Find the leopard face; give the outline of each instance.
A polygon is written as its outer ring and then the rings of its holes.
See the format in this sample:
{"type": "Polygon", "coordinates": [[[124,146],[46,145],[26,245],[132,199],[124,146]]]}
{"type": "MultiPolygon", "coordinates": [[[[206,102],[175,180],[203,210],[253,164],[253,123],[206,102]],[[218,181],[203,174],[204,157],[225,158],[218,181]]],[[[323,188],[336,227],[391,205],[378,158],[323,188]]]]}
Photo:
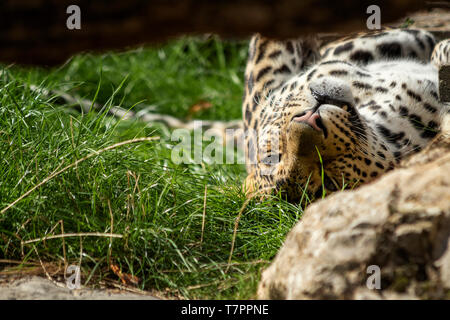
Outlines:
{"type": "MultiPolygon", "coordinates": [[[[261,76],[261,71],[255,73],[255,63],[250,59],[246,69],[247,81],[251,83],[254,94],[246,86],[246,96],[252,100],[244,99],[244,120],[247,130],[251,131],[246,140],[248,164],[247,169],[249,174],[245,183],[248,193],[280,192],[293,202],[336,191],[347,186],[371,181],[392,168],[405,156],[421,149],[437,134],[442,114],[449,111],[439,101],[437,91],[437,67],[431,63],[424,63],[431,55],[434,44],[426,32],[406,32],[385,33],[392,45],[392,38],[400,38],[398,46],[392,46],[408,54],[408,59],[378,57],[375,48],[371,54],[372,61],[353,61],[342,57],[342,42],[328,48],[326,52],[339,51],[340,57],[323,58],[310,63],[308,67],[298,72],[290,59],[267,60],[259,70],[265,70],[266,76],[261,76]],[[286,70],[282,77],[270,74],[269,70],[286,70]],[[410,58],[411,49],[423,60],[410,58]],[[255,84],[254,77],[262,81],[255,84]],[[254,89],[259,84],[259,91],[254,89]],[[418,38],[424,46],[419,45],[418,38]]],[[[256,46],[254,54],[267,57],[292,45],[258,39],[264,48],[256,46]]],[[[352,40],[347,57],[358,56],[359,45],[358,40],[352,40]]],[[[384,44],[380,35],[372,39],[376,47],[384,44]]],[[[365,36],[358,38],[360,42],[365,41],[365,53],[368,47],[366,43],[372,38],[365,36]]],[[[296,51],[295,59],[302,58],[302,52],[296,51]]]]}
{"type": "MultiPolygon", "coordinates": [[[[367,157],[368,152],[368,128],[364,120],[359,113],[355,104],[355,100],[347,83],[331,77],[318,79],[310,82],[306,81],[307,74],[297,80],[300,85],[295,89],[273,100],[272,111],[272,116],[263,117],[257,139],[259,145],[258,152],[257,174],[262,177],[263,187],[274,187],[275,191],[281,190],[287,194],[289,200],[297,202],[305,190],[317,195],[323,192],[323,185],[329,191],[335,191],[342,187],[343,182],[348,181],[367,180],[378,175],[379,168],[374,168],[364,161],[367,157]],[[335,91],[331,93],[323,90],[327,86],[334,86],[335,91]]],[[[389,166],[393,158],[388,154],[384,159],[379,159],[379,166],[389,166]]],[[[291,82],[288,87],[295,88],[297,82],[291,82]]]]}

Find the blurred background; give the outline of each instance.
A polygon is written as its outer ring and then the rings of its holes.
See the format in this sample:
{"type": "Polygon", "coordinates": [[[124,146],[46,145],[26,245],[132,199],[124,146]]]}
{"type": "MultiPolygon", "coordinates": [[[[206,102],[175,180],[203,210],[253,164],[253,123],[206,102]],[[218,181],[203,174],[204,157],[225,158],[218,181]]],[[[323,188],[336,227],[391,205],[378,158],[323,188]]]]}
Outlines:
{"type": "Polygon", "coordinates": [[[368,6],[375,4],[381,8],[381,24],[397,22],[410,13],[420,11],[428,12],[434,8],[449,9],[449,1],[402,0],[386,1],[363,0],[359,1],[342,0],[338,1],[316,0],[261,0],[220,0],[216,1],[202,0],[51,0],[3,0],[0,4],[0,62],[39,65],[55,65],[63,62],[73,54],[84,51],[102,51],[163,42],[172,37],[184,34],[194,34],[215,33],[227,38],[246,38],[253,32],[260,32],[267,36],[283,38],[297,36],[312,32],[322,32],[329,33],[354,31],[366,29],[366,21],[369,16],[366,12],[368,6]],[[71,14],[67,13],[67,8],[71,5],[77,5],[81,12],[81,29],[68,29],[66,23],[71,14]]]}

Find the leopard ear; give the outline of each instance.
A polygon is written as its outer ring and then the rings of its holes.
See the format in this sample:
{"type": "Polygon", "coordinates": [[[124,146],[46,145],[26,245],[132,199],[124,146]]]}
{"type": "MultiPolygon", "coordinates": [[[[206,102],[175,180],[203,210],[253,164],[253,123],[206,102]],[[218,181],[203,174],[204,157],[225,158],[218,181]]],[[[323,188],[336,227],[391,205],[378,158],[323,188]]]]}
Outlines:
{"type": "MultiPolygon", "coordinates": [[[[266,97],[268,92],[281,86],[287,81],[308,66],[315,63],[319,58],[319,44],[315,37],[310,36],[294,39],[278,40],[265,37],[260,34],[255,34],[251,39],[249,45],[248,58],[245,73],[245,93],[248,101],[254,101],[261,105],[262,100],[266,97]]],[[[246,111],[251,112],[244,109],[244,116],[246,111]]]]}
{"type": "Polygon", "coordinates": [[[316,36],[307,36],[298,40],[300,44],[302,53],[302,68],[303,70],[316,63],[320,60],[320,55],[319,50],[321,42],[316,36]]]}

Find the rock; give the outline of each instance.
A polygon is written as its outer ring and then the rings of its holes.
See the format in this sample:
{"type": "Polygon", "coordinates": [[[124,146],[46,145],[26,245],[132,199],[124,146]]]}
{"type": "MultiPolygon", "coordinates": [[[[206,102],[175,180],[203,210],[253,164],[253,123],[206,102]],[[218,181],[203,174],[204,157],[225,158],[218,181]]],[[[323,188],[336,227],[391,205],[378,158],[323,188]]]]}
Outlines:
{"type": "Polygon", "coordinates": [[[68,289],[64,284],[53,282],[45,278],[35,276],[31,277],[26,277],[0,285],[0,300],[84,300],[129,300],[133,299],[146,300],[158,300],[155,297],[148,295],[129,293],[131,292],[93,289],[84,288],[73,290],[68,289]]]}
{"type": "Polygon", "coordinates": [[[309,206],[300,221],[290,232],[272,264],[263,272],[257,295],[262,299],[433,299],[450,298],[450,117],[447,117],[443,134],[438,137],[424,150],[403,163],[402,167],[394,170],[372,183],[355,190],[336,193],[309,206]],[[380,290],[367,285],[375,283],[376,272],[369,268],[380,268],[380,290]]]}

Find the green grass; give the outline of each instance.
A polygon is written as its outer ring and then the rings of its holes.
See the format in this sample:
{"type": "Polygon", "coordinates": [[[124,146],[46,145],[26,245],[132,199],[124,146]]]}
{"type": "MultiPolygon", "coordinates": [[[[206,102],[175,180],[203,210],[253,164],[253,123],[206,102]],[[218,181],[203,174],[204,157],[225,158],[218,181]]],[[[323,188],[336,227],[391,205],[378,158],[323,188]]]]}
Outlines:
{"type": "Polygon", "coordinates": [[[138,110],[144,106],[153,106],[152,111],[186,118],[190,107],[200,101],[211,101],[212,107],[194,114],[198,119],[237,119],[241,117],[241,102],[247,42],[225,42],[212,38],[203,40],[187,38],[173,41],[159,48],[142,48],[126,52],[101,55],[84,54],[76,56],[59,68],[51,69],[4,67],[0,78],[0,211],[55,172],[96,151],[128,139],[159,136],[160,140],[127,144],[91,157],[56,175],[0,215],[0,258],[28,262],[64,263],[64,257],[70,265],[81,263],[83,284],[96,287],[102,279],[119,279],[109,268],[109,262],[118,265],[122,272],[135,275],[140,279],[139,288],[187,298],[216,299],[243,299],[254,298],[261,271],[275,255],[287,233],[301,216],[303,209],[275,197],[262,202],[250,201],[244,209],[238,225],[231,265],[227,269],[236,218],[246,200],[240,186],[246,174],[243,165],[175,164],[171,162],[171,149],[177,142],[170,142],[170,131],[162,126],[112,118],[105,112],[112,106],[119,105],[127,109],[138,110]],[[41,89],[59,89],[106,106],[102,112],[81,113],[63,103],[56,97],[47,97],[41,89]],[[122,238],[90,236],[52,239],[20,245],[24,241],[61,233],[60,220],[66,233],[92,232],[121,234],[122,238]],[[29,85],[37,85],[39,89],[31,91],[29,85]],[[202,235],[202,223],[205,209],[205,222],[202,235]]]}

